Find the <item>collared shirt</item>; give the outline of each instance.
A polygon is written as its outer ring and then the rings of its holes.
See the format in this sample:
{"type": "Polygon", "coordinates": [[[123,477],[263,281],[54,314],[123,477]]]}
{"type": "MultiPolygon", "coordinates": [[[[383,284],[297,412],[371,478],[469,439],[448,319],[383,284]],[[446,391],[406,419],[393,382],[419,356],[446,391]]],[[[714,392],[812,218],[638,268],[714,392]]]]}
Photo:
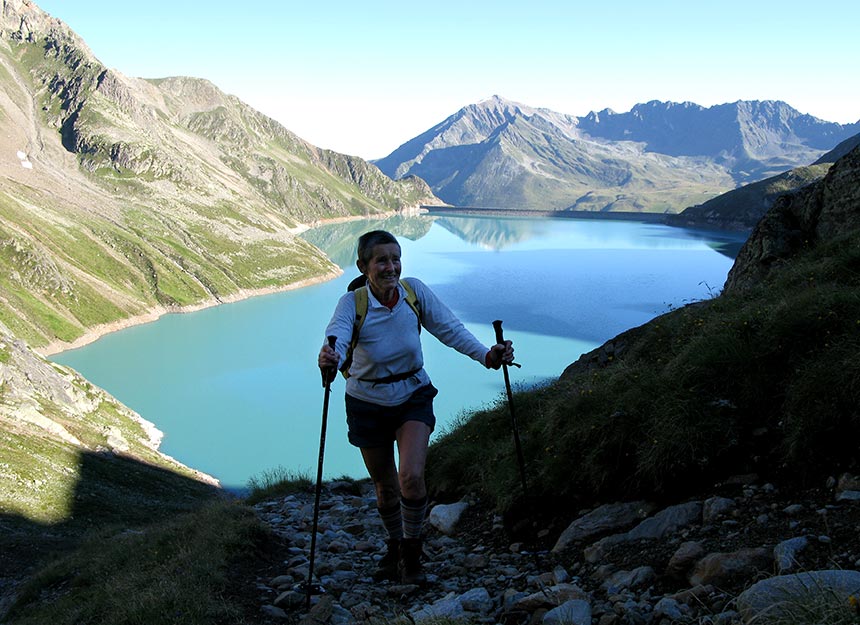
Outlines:
{"type": "MultiPolygon", "coordinates": [[[[399,298],[393,309],[389,309],[378,301],[368,288],[368,309],[353,356],[346,387],[347,394],[362,400],[388,406],[403,403],[418,388],[430,383],[429,375],[423,368],[423,357],[417,316],[406,301],[406,290],[398,283],[399,298]],[[372,381],[416,370],[416,375],[400,381],[378,384],[372,381]]],[[[444,344],[484,365],[484,358],[489,349],[480,342],[430,289],[418,279],[408,278],[418,300],[424,328],[444,344]]],[[[356,312],[354,292],[347,292],[339,300],[334,313],[326,329],[326,336],[337,336],[335,349],[343,363],[352,335],[356,312]]]]}

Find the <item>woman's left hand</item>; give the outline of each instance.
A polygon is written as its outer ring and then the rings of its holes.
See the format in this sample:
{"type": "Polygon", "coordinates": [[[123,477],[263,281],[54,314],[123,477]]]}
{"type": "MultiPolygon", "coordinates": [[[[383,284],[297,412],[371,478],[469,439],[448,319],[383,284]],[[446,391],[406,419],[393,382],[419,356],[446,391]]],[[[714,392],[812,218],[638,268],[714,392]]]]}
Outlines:
{"type": "Polygon", "coordinates": [[[512,365],[514,358],[514,351],[512,345],[512,341],[507,340],[502,343],[494,345],[487,354],[485,358],[485,363],[489,368],[498,369],[503,365],[512,365]]]}

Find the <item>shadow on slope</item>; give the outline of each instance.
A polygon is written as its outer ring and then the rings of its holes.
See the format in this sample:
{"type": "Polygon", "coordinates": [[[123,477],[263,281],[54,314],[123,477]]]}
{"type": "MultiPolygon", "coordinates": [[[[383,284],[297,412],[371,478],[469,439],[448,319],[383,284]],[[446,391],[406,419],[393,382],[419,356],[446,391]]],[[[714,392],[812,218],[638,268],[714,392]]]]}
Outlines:
{"type": "MultiPolygon", "coordinates": [[[[78,461],[78,479],[68,495],[68,511],[64,520],[54,524],[39,523],[17,514],[0,514],[0,617],[11,606],[16,595],[24,591],[21,601],[25,605],[42,601],[40,596],[26,596],[27,588],[23,580],[48,565],[66,556],[86,542],[108,543],[129,536],[142,536],[147,527],[203,508],[224,497],[223,491],[209,484],[184,477],[170,471],[111,453],[82,452],[78,461]]],[[[55,579],[55,585],[75,585],[75,579],[55,579]]],[[[86,572],[80,571],[81,577],[86,577],[86,572]]]]}

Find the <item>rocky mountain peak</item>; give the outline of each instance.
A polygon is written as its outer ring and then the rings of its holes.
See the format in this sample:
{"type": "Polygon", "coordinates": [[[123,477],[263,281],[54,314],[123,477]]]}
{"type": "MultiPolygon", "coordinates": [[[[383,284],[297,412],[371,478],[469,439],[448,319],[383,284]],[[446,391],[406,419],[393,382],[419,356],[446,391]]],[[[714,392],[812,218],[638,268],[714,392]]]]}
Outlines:
{"type": "Polygon", "coordinates": [[[729,106],[736,108],[739,117],[744,117],[757,118],[784,123],[788,123],[793,120],[800,118],[808,117],[812,119],[818,119],[808,115],[801,113],[784,102],[771,100],[751,101],[746,101],[740,100],[728,105],[729,106]]]}
{"type": "Polygon", "coordinates": [[[599,124],[601,120],[605,118],[610,117],[617,114],[613,109],[609,108],[605,108],[600,111],[591,111],[582,119],[590,124],[599,124]]]}
{"type": "Polygon", "coordinates": [[[75,34],[62,20],[53,17],[29,0],[2,0],[2,11],[0,11],[0,38],[34,43],[37,39],[46,37],[72,43],[84,50],[89,57],[93,57],[92,53],[80,37],[75,34]]]}
{"type": "Polygon", "coordinates": [[[477,103],[468,105],[462,108],[460,112],[464,114],[477,115],[483,114],[487,115],[500,116],[506,119],[521,115],[534,115],[535,109],[526,105],[506,99],[498,95],[494,95],[477,103]]]}
{"type": "MultiPolygon", "coordinates": [[[[680,103],[670,101],[652,100],[647,102],[634,105],[631,109],[631,113],[635,116],[642,118],[649,116],[664,114],[669,112],[676,113],[681,113],[689,110],[698,111],[705,110],[702,106],[689,101],[685,101],[680,103]]],[[[605,109],[613,113],[615,112],[607,109],[605,109]]]]}
{"type": "Polygon", "coordinates": [[[17,34],[19,39],[30,40],[35,34],[43,32],[49,28],[50,16],[29,0],[3,0],[0,18],[3,30],[13,34],[17,34]]]}
{"type": "Polygon", "coordinates": [[[468,105],[462,108],[456,113],[447,119],[449,127],[457,137],[456,141],[460,142],[464,137],[471,137],[471,141],[481,141],[493,134],[499,127],[510,123],[517,118],[521,116],[534,114],[534,110],[518,103],[506,100],[498,96],[493,96],[477,103],[468,105]]]}
{"type": "Polygon", "coordinates": [[[154,84],[167,96],[175,99],[178,105],[186,112],[211,110],[224,104],[225,94],[213,83],[207,79],[179,76],[173,76],[149,81],[154,84]]]}

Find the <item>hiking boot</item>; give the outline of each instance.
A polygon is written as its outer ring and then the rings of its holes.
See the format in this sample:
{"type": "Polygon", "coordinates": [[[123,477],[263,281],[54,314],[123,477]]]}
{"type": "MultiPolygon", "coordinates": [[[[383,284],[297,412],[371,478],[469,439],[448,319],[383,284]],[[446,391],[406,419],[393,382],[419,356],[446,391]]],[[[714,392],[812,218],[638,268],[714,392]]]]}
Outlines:
{"type": "Polygon", "coordinates": [[[398,539],[389,539],[387,543],[387,551],[377,563],[377,568],[373,575],[374,581],[382,581],[386,580],[397,581],[399,572],[399,558],[401,541],[398,539]]]}
{"type": "Polygon", "coordinates": [[[426,581],[426,577],[423,571],[421,560],[423,556],[422,541],[420,538],[406,538],[401,541],[400,550],[399,569],[400,581],[404,584],[408,584],[423,585],[426,581]]]}

